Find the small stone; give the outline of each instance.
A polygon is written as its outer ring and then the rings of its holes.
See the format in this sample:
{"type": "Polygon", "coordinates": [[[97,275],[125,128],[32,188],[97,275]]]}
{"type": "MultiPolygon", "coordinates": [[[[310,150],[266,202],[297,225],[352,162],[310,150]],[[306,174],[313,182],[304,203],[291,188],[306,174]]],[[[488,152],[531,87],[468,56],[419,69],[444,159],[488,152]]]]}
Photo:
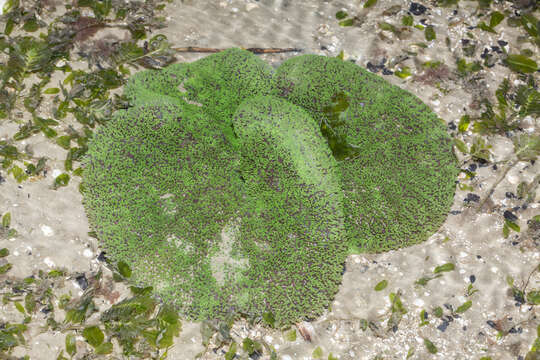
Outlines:
{"type": "Polygon", "coordinates": [[[54,233],[54,232],[51,227],[42,224],[40,227],[41,230],[44,235],[44,236],[49,237],[53,235],[54,233]]]}
{"type": "Polygon", "coordinates": [[[471,164],[470,166],[469,164],[468,170],[472,172],[476,171],[477,167],[477,165],[475,164],[471,164]]]}
{"type": "Polygon", "coordinates": [[[413,2],[412,2],[410,6],[409,11],[414,15],[419,16],[417,15],[422,15],[427,9],[426,7],[421,4],[413,2]]]}
{"type": "Polygon", "coordinates": [[[503,215],[505,219],[509,220],[510,221],[514,222],[518,220],[518,217],[516,216],[511,212],[507,210],[506,210],[503,215]]]}
{"type": "Polygon", "coordinates": [[[105,252],[104,251],[100,252],[100,253],[97,258],[98,261],[105,262],[107,259],[105,255],[105,252]]]}
{"type": "Polygon", "coordinates": [[[476,280],[476,279],[475,275],[471,275],[469,278],[469,279],[471,283],[471,284],[475,282],[476,280]]]}
{"type": "Polygon", "coordinates": [[[466,199],[465,197],[464,202],[479,202],[480,198],[478,195],[472,193],[468,193],[466,199]]]}
{"type": "Polygon", "coordinates": [[[88,287],[88,281],[84,274],[77,276],[75,279],[77,283],[82,290],[86,290],[88,287]]]}
{"type": "Polygon", "coordinates": [[[47,258],[43,258],[45,259],[43,260],[45,264],[49,267],[51,267],[51,268],[55,266],[55,264],[49,257],[45,257],[47,258]]]}
{"type": "Polygon", "coordinates": [[[505,197],[511,199],[511,198],[515,198],[516,196],[511,192],[506,192],[505,195],[505,197]]]}
{"type": "Polygon", "coordinates": [[[438,326],[437,327],[438,330],[442,332],[445,332],[449,324],[450,323],[446,320],[442,320],[442,323],[438,326]]]}

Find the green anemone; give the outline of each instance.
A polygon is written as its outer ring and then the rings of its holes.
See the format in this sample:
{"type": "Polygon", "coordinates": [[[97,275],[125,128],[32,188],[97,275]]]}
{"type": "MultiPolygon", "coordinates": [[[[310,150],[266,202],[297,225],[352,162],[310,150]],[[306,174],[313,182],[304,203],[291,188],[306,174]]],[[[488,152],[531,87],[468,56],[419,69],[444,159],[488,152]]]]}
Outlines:
{"type": "Polygon", "coordinates": [[[425,240],[443,223],[453,198],[457,166],[443,122],[418,98],[349,62],[314,55],[300,56],[284,62],[276,71],[248,51],[230,49],[191,63],[172,65],[164,69],[141,71],[132,77],[124,90],[133,107],[119,112],[92,138],[84,164],[84,203],[90,222],[110,260],[129,263],[135,283],[152,287],[155,294],[191,319],[225,318],[230,313],[260,315],[271,311],[278,323],[286,324],[320,315],[328,306],[338,290],[347,252],[381,251],[403,247],[425,240]]]}

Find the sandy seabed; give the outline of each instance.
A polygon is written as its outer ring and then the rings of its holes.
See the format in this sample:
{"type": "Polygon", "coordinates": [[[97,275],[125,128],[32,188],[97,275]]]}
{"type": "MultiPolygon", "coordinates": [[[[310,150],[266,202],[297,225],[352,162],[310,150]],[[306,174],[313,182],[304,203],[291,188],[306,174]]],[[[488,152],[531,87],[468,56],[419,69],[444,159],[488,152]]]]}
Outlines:
{"type": "MultiPolygon", "coordinates": [[[[523,181],[530,183],[540,171],[540,162],[518,162],[498,185],[485,207],[478,211],[476,202],[464,202],[470,192],[483,198],[491,185],[498,181],[504,167],[475,163],[459,153],[462,168],[476,171],[476,177],[468,182],[475,190],[457,190],[451,213],[438,232],[422,244],[386,253],[348,256],[343,282],[329,312],[314,321],[301,324],[314,338],[307,342],[301,335],[293,342],[285,340],[283,333],[259,328],[248,330],[241,324],[234,325],[238,334],[263,339],[274,346],[282,360],[311,359],[314,348],[321,346],[325,360],[331,352],[337,359],[405,359],[411,348],[415,350],[410,359],[478,359],[488,355],[494,360],[524,358],[537,335],[536,307],[525,304],[518,306],[508,291],[507,277],[511,276],[519,287],[539,263],[540,254],[528,229],[527,220],[540,213],[538,196],[524,208],[522,201],[508,195],[523,181]],[[389,293],[401,291],[402,301],[407,311],[395,332],[382,327],[378,331],[360,329],[360,319],[370,319],[384,325],[389,316],[389,293]],[[433,273],[434,267],[453,262],[456,268],[424,286],[415,285],[416,280],[433,273]],[[512,232],[505,240],[502,231],[506,209],[517,216],[521,233],[512,232]],[[469,300],[473,301],[470,309],[456,316],[450,312],[469,300]],[[491,322],[499,322],[509,334],[499,338],[491,322]],[[430,355],[424,344],[424,337],[434,343],[439,351],[430,355]],[[420,327],[420,313],[423,309],[428,312],[427,325],[420,327]],[[376,292],[373,287],[382,280],[388,280],[388,287],[376,292]],[[439,306],[445,311],[442,318],[433,317],[432,310],[439,306]],[[478,292],[466,297],[470,283],[478,292]]],[[[409,39],[400,40],[387,31],[381,36],[377,24],[382,21],[398,24],[409,8],[410,1],[378,1],[374,7],[365,10],[358,1],[320,1],[264,0],[195,1],[170,3],[166,9],[168,27],[161,30],[175,46],[226,47],[296,47],[307,53],[335,56],[343,50],[345,58],[361,66],[399,59],[409,44],[423,41],[429,45],[400,63],[414,69],[417,62],[440,61],[452,71],[440,80],[444,93],[434,83],[422,78],[422,69],[405,80],[393,75],[384,75],[385,79],[415,94],[427,104],[448,124],[450,132],[465,113],[474,113],[474,104],[480,94],[492,94],[501,81],[512,73],[498,61],[493,67],[482,70],[475,82],[467,82],[453,74],[457,56],[461,58],[461,41],[467,31],[473,31],[478,41],[476,56],[486,47],[499,46],[498,40],[505,41],[508,52],[519,52],[514,40],[522,30],[499,25],[495,34],[469,29],[480,21],[474,16],[477,2],[461,1],[457,7],[441,8],[430,5],[425,13],[414,17],[415,25],[423,19],[434,27],[438,39],[426,42],[423,31],[413,28],[409,39]],[[341,9],[358,17],[358,26],[340,27],[334,14],[341,9]],[[401,6],[397,13],[386,16],[381,13],[395,5],[401,6]],[[449,38],[450,46],[445,45],[445,37],[449,38]]],[[[0,183],[0,214],[10,212],[18,237],[0,240],[0,248],[6,247],[10,250],[9,262],[14,265],[8,276],[23,277],[39,269],[66,268],[70,272],[90,273],[103,265],[96,259],[100,252],[97,240],[88,236],[89,228],[78,187],[80,178],[74,177],[67,187],[52,190],[52,179],[62,172],[66,152],[38,134],[26,140],[36,155],[49,157],[47,176],[41,180],[18,183],[2,171],[5,182],[0,183]]],[[[27,347],[15,348],[14,356],[29,355],[31,359],[54,359],[64,346],[64,334],[50,332],[40,334],[37,328],[30,328],[27,347]]],[[[198,323],[183,322],[183,329],[169,353],[170,359],[191,359],[203,349],[198,323]]],[[[512,140],[505,136],[498,135],[489,137],[494,163],[504,161],[513,155],[512,140]]],[[[0,321],[22,321],[11,303],[0,307],[0,321]]],[[[260,55],[274,67],[296,53],[260,55]]],[[[539,133],[539,119],[525,118],[521,126],[527,133],[539,133]]],[[[15,123],[1,123],[0,140],[11,136],[19,129],[15,123]]],[[[83,293],[75,281],[67,281],[65,291],[77,296],[83,293]]],[[[529,278],[528,289],[539,288],[540,275],[537,271],[529,278]]],[[[199,54],[180,54],[177,61],[193,61],[205,55],[199,54]]],[[[203,359],[224,359],[221,350],[216,353],[210,351],[203,359]]],[[[111,305],[106,299],[96,299],[98,307],[105,309],[111,305]]],[[[511,3],[496,3],[501,9],[510,8],[511,3]]],[[[116,284],[123,297],[127,294],[122,284],[116,284]]]]}

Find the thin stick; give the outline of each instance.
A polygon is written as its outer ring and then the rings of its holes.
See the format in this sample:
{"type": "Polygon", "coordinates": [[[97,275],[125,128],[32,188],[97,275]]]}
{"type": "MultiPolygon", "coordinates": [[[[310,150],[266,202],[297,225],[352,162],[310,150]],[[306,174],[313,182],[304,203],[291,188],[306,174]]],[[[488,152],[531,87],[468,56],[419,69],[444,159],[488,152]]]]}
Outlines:
{"type": "MultiPolygon", "coordinates": [[[[271,53],[297,52],[301,52],[303,49],[291,48],[248,48],[244,50],[246,50],[256,54],[271,53]]],[[[188,47],[183,47],[171,48],[175,51],[180,52],[189,52],[210,53],[215,53],[220,52],[226,49],[211,48],[195,47],[190,46],[188,47]]]]}

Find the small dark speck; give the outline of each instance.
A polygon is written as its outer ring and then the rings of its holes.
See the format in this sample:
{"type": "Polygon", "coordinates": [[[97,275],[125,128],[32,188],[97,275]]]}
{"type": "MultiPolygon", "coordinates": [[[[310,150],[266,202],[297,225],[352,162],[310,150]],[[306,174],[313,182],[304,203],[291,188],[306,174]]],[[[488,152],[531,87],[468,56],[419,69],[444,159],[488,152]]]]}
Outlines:
{"type": "Polygon", "coordinates": [[[250,355],[250,359],[255,360],[257,360],[261,358],[261,354],[260,353],[256,351],[255,353],[254,351],[254,353],[250,355]]]}
{"type": "Polygon", "coordinates": [[[466,199],[465,197],[464,202],[479,202],[480,198],[478,195],[472,193],[468,193],[466,199]]]}
{"type": "Polygon", "coordinates": [[[522,207],[523,210],[526,210],[528,206],[526,205],[528,204],[523,204],[522,207]]]}
{"type": "Polygon", "coordinates": [[[500,47],[496,46],[491,46],[491,49],[495,52],[500,54],[501,52],[502,54],[502,49],[501,51],[500,47]]]}
{"type": "Polygon", "coordinates": [[[40,311],[41,312],[44,314],[47,314],[51,312],[51,308],[50,310],[49,306],[47,306],[43,307],[40,311]]]}
{"type": "Polygon", "coordinates": [[[476,255],[477,259],[481,259],[483,257],[480,255],[476,255]]]}
{"type": "Polygon", "coordinates": [[[510,243],[512,244],[510,245],[515,246],[519,244],[519,242],[515,241],[514,241],[510,243]]]}
{"type": "Polygon", "coordinates": [[[18,188],[20,189],[24,188],[20,185],[18,185],[18,188]]]}
{"type": "Polygon", "coordinates": [[[382,73],[384,75],[392,75],[393,73],[394,72],[385,68],[382,73]]]}
{"type": "Polygon", "coordinates": [[[507,210],[506,210],[503,215],[505,219],[509,220],[510,221],[514,221],[518,220],[517,216],[516,216],[511,212],[507,210]]]}
{"type": "Polygon", "coordinates": [[[453,15],[457,15],[458,14],[458,10],[454,10],[453,13],[453,15]]]}
{"type": "Polygon", "coordinates": [[[97,258],[98,261],[105,262],[107,259],[106,255],[105,257],[105,252],[103,251],[101,252],[100,253],[97,258]]]}
{"type": "Polygon", "coordinates": [[[455,124],[453,123],[455,122],[450,122],[448,125],[448,126],[451,130],[455,130],[457,128],[455,124]]]}
{"type": "Polygon", "coordinates": [[[471,164],[468,169],[469,171],[473,172],[477,169],[477,165],[475,164],[471,164]]]}
{"type": "Polygon", "coordinates": [[[28,192],[27,197],[30,198],[30,193],[29,194],[28,192]]]}
{"type": "Polygon", "coordinates": [[[445,332],[449,324],[449,322],[447,320],[443,320],[441,324],[438,327],[437,325],[437,329],[441,331],[441,332],[445,332]]]}
{"type": "Polygon", "coordinates": [[[422,25],[427,25],[427,19],[421,19],[420,22],[422,25]]]}
{"type": "Polygon", "coordinates": [[[496,329],[497,329],[497,326],[494,321],[490,320],[489,320],[486,322],[491,328],[496,329]]]}
{"type": "Polygon", "coordinates": [[[509,43],[503,40],[498,40],[497,43],[501,46],[503,47],[507,45],[509,43]]]}
{"type": "Polygon", "coordinates": [[[457,215],[461,213],[463,211],[457,210],[454,210],[450,211],[450,214],[455,215],[457,215]]]}
{"type": "Polygon", "coordinates": [[[471,284],[475,282],[476,280],[476,279],[475,275],[470,275],[469,279],[471,283],[471,284]]]}
{"type": "Polygon", "coordinates": [[[76,281],[81,288],[82,290],[86,290],[88,286],[88,281],[85,276],[84,274],[81,275],[76,277],[76,281]]]}
{"type": "Polygon", "coordinates": [[[461,41],[462,45],[466,45],[470,43],[470,40],[468,39],[461,39],[461,41]]]}
{"type": "Polygon", "coordinates": [[[498,168],[496,164],[494,164],[492,168],[493,170],[497,170],[498,168]]]}
{"type": "Polygon", "coordinates": [[[320,49],[323,50],[323,51],[329,49],[325,46],[321,46],[320,49]]]}
{"type": "Polygon", "coordinates": [[[421,4],[413,2],[412,2],[410,6],[409,11],[413,14],[419,16],[417,15],[422,15],[427,9],[426,7],[421,4]]]}
{"type": "Polygon", "coordinates": [[[488,166],[488,161],[484,159],[479,159],[478,162],[480,167],[484,167],[488,166]]]}
{"type": "Polygon", "coordinates": [[[465,331],[467,330],[467,326],[463,326],[462,330],[463,328],[463,331],[465,331]]]}
{"type": "Polygon", "coordinates": [[[1,185],[4,181],[5,183],[5,178],[2,177],[0,173],[0,183],[1,185]]]}
{"type": "Polygon", "coordinates": [[[510,198],[515,198],[515,195],[511,192],[506,192],[505,194],[506,198],[512,199],[510,198]]]}

